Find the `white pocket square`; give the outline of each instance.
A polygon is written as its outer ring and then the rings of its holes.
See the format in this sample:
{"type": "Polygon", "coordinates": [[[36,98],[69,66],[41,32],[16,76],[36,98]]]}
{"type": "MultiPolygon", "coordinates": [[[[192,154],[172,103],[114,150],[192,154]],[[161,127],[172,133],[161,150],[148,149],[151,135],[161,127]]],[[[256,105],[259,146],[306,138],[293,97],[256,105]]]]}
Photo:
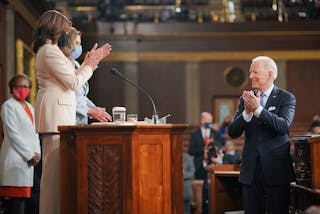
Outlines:
{"type": "Polygon", "coordinates": [[[268,111],[272,111],[276,109],[276,107],[274,106],[270,106],[268,109],[268,111]]]}

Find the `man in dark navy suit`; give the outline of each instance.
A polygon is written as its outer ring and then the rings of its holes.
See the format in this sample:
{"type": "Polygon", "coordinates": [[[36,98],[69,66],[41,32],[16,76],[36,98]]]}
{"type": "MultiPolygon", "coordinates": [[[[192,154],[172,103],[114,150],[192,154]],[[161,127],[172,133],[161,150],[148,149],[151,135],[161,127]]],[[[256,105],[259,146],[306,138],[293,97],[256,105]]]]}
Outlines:
{"type": "Polygon", "coordinates": [[[241,136],[244,131],[245,135],[245,140],[243,148],[239,182],[243,184],[243,198],[245,213],[250,214],[263,214],[267,213],[274,214],[284,214],[288,213],[290,194],[290,182],[295,180],[294,173],[290,155],[290,147],[289,130],[294,118],[295,110],[296,100],[294,95],[274,85],[274,81],[277,76],[277,66],[272,58],[264,56],[260,56],[253,59],[250,68],[249,78],[252,84],[253,91],[244,91],[240,99],[237,111],[228,129],[228,133],[233,139],[241,136]]]}
{"type": "Polygon", "coordinates": [[[202,112],[200,115],[200,127],[198,127],[195,131],[191,133],[189,148],[189,154],[193,156],[194,157],[195,173],[194,178],[200,180],[204,179],[208,176],[206,176],[207,172],[204,168],[203,166],[204,156],[204,152],[205,146],[214,141],[219,142],[221,146],[224,146],[225,142],[225,140],[216,130],[212,129],[212,120],[213,122],[212,114],[208,112],[202,112]]]}
{"type": "Polygon", "coordinates": [[[220,146],[224,146],[226,140],[220,135],[218,131],[214,130],[212,127],[213,118],[211,113],[207,112],[202,112],[200,116],[200,126],[195,131],[191,133],[189,148],[189,154],[193,156],[194,160],[195,171],[194,178],[197,180],[203,180],[204,182],[202,190],[202,214],[208,214],[208,181],[207,183],[208,178],[207,171],[204,165],[204,152],[208,145],[213,142],[216,142],[220,144],[220,146]]]}

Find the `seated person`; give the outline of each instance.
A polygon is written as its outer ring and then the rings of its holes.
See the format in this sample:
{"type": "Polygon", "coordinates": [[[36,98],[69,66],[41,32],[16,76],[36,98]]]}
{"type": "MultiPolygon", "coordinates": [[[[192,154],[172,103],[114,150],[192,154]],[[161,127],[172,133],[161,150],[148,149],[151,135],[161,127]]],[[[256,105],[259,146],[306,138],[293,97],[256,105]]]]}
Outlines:
{"type": "Polygon", "coordinates": [[[222,136],[223,135],[227,134],[227,131],[228,127],[231,122],[232,118],[230,116],[226,116],[223,120],[222,124],[219,130],[219,132],[222,136]]]}
{"type": "Polygon", "coordinates": [[[320,121],[313,121],[311,125],[310,126],[310,132],[308,133],[313,134],[320,134],[320,121]]]}
{"type": "Polygon", "coordinates": [[[184,152],[183,155],[183,166],[184,184],[184,214],[191,214],[191,206],[192,192],[191,181],[193,178],[193,177],[195,170],[193,160],[191,155],[190,155],[186,152],[184,152]]]}
{"type": "Polygon", "coordinates": [[[313,132],[311,131],[312,127],[312,126],[315,122],[319,122],[320,120],[320,116],[317,114],[313,116],[312,121],[307,130],[308,134],[309,133],[313,132]]]}
{"type": "Polygon", "coordinates": [[[223,164],[223,156],[224,156],[222,147],[219,142],[214,141],[205,146],[204,151],[203,163],[201,169],[202,170],[204,175],[205,175],[203,187],[202,192],[202,214],[208,214],[209,212],[209,184],[208,180],[209,178],[207,170],[207,166],[213,164],[223,164]]]}
{"type": "Polygon", "coordinates": [[[205,147],[204,156],[204,161],[203,166],[205,167],[210,164],[223,164],[223,159],[224,155],[222,147],[219,142],[211,142],[205,147]]]}
{"type": "Polygon", "coordinates": [[[223,164],[240,164],[241,160],[240,156],[239,155],[235,149],[234,143],[231,141],[227,141],[225,145],[225,150],[223,158],[223,164]]]}

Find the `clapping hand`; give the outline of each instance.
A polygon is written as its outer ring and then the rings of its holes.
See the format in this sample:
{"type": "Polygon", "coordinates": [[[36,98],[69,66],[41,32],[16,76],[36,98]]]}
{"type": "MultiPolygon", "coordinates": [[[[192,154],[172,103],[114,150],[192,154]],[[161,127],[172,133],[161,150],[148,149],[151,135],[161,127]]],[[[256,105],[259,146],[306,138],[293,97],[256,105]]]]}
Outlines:
{"type": "Polygon", "coordinates": [[[92,48],[86,55],[85,59],[82,65],[87,65],[91,67],[93,71],[98,67],[98,65],[102,59],[109,55],[112,49],[111,45],[109,44],[108,43],[99,48],[98,47],[97,42],[92,48]]]}
{"type": "Polygon", "coordinates": [[[260,91],[258,91],[256,95],[255,95],[253,91],[244,91],[242,95],[244,101],[244,105],[246,113],[249,114],[252,112],[254,112],[260,105],[260,91]]]}

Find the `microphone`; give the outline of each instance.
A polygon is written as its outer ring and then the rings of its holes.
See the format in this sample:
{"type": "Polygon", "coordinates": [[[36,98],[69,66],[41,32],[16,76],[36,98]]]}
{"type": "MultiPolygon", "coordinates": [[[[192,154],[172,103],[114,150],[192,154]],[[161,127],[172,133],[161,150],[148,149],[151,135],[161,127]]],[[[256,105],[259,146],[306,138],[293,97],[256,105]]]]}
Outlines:
{"type": "Polygon", "coordinates": [[[111,68],[110,72],[114,75],[127,82],[144,93],[144,95],[148,97],[148,98],[151,102],[153,107],[153,115],[152,120],[153,118],[153,123],[156,124],[158,123],[158,118],[157,111],[155,105],[155,104],[152,98],[144,89],[133,82],[125,77],[123,74],[116,69],[115,68],[111,68]]]}

